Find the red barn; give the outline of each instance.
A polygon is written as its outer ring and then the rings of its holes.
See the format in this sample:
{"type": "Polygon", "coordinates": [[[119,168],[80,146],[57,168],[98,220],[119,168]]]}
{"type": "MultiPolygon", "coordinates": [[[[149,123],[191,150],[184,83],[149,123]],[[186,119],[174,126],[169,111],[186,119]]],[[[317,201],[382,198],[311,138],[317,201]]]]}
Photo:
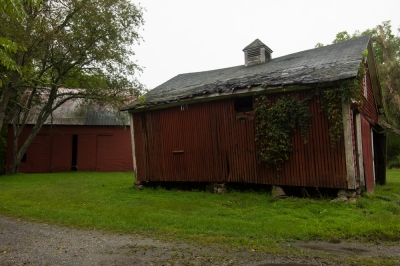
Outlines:
{"type": "Polygon", "coordinates": [[[340,188],[347,189],[365,188],[372,192],[376,181],[385,182],[385,170],[386,136],[379,124],[382,103],[370,37],[361,37],[352,40],[271,59],[272,50],[257,39],[243,50],[245,54],[245,65],[196,73],[181,74],[156,87],[140,99],[123,108],[131,114],[131,125],[134,169],[137,181],[231,182],[308,187],[340,188]],[[255,98],[264,95],[272,104],[286,95],[302,100],[308,99],[307,106],[311,119],[308,135],[308,143],[304,144],[299,127],[291,137],[291,150],[286,161],[279,166],[260,160],[259,148],[255,140],[257,117],[254,111],[255,98]],[[350,82],[357,82],[358,98],[339,103],[340,125],[340,140],[334,146],[330,134],[332,115],[329,118],[323,107],[322,95],[314,95],[317,90],[331,91],[350,82]]]}
{"type": "MultiPolygon", "coordinates": [[[[103,108],[92,108],[88,110],[81,108],[76,100],[70,100],[54,112],[51,120],[47,121],[28,148],[19,167],[19,171],[25,173],[42,172],[58,172],[74,170],[81,171],[132,171],[133,167],[132,156],[130,143],[129,122],[126,126],[124,122],[117,114],[103,108]]],[[[8,132],[8,139],[6,165],[6,171],[9,171],[12,158],[13,134],[13,128],[10,124],[8,132]]],[[[23,143],[34,125],[26,125],[22,134],[19,140],[19,144],[23,143]]]]}

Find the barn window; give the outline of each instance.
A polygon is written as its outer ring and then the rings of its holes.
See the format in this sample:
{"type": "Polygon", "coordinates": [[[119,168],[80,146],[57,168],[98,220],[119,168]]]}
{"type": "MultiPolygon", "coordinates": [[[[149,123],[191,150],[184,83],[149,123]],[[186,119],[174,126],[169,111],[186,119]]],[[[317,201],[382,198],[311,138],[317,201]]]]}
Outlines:
{"type": "Polygon", "coordinates": [[[253,111],[253,97],[251,96],[247,96],[245,97],[239,97],[234,99],[234,107],[236,112],[249,112],[253,111]]]}
{"type": "Polygon", "coordinates": [[[21,161],[22,162],[26,162],[26,153],[25,153],[22,158],[21,161]]]}

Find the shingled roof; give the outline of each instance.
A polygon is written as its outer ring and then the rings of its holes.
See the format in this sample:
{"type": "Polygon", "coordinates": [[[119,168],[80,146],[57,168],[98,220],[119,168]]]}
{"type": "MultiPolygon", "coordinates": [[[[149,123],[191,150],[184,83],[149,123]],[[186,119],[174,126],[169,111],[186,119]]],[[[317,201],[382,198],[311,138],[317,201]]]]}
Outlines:
{"type": "Polygon", "coordinates": [[[356,77],[360,67],[360,63],[363,57],[362,53],[366,50],[370,39],[369,35],[322,47],[295,53],[270,60],[262,64],[247,67],[243,65],[234,67],[201,72],[182,74],[178,75],[150,91],[140,99],[121,109],[126,110],[140,109],[145,110],[148,108],[161,105],[167,107],[172,104],[180,103],[183,104],[188,101],[209,96],[213,96],[212,98],[223,96],[237,89],[248,89],[248,93],[255,87],[262,87],[264,91],[279,87],[285,86],[306,85],[337,81],[356,77]]]}
{"type": "MultiPolygon", "coordinates": [[[[130,122],[126,113],[122,113],[112,108],[93,104],[91,105],[83,105],[81,99],[72,99],[67,101],[53,112],[51,116],[48,117],[44,124],[47,125],[69,125],[102,126],[122,126],[129,125],[130,122]]],[[[27,124],[35,124],[38,118],[41,106],[36,106],[36,108],[32,108],[29,114],[27,124]]]]}

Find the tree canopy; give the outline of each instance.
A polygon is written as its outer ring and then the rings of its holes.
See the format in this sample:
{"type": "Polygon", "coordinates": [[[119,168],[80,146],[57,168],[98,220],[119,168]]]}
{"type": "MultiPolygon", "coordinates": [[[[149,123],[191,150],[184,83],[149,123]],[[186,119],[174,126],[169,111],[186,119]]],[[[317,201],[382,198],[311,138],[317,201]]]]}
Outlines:
{"type": "MultiPolygon", "coordinates": [[[[27,51],[25,47],[20,45],[13,40],[1,35],[0,36],[0,66],[8,70],[12,70],[17,71],[21,73],[21,69],[15,61],[13,57],[19,50],[23,50],[27,51]]],[[[19,20],[21,23],[26,16],[24,6],[36,7],[40,4],[41,0],[27,0],[23,1],[15,0],[0,0],[0,14],[5,18],[11,18],[19,20]]],[[[3,82],[3,78],[0,78],[0,87],[2,87],[3,82]]]]}
{"type": "Polygon", "coordinates": [[[2,51],[8,53],[1,60],[1,76],[2,84],[0,100],[0,128],[6,116],[14,124],[14,159],[11,172],[17,172],[19,163],[28,146],[51,113],[69,99],[81,98],[118,108],[140,91],[142,87],[135,77],[136,72],[141,70],[134,60],[134,45],[141,41],[138,31],[143,24],[142,9],[128,0],[48,0],[36,1],[0,0],[8,3],[0,14],[0,36],[2,36],[2,51]],[[28,139],[22,144],[18,144],[18,139],[27,121],[29,113],[39,108],[37,120],[28,139]]]}

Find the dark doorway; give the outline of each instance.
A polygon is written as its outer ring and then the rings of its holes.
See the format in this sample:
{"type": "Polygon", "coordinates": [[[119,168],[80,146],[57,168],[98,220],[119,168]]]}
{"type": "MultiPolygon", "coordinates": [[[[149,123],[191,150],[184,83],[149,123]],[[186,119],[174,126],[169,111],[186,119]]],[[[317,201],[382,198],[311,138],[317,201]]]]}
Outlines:
{"type": "Polygon", "coordinates": [[[72,138],[72,155],[71,166],[70,170],[73,171],[77,171],[77,161],[78,139],[78,135],[73,135],[72,138]]]}
{"type": "Polygon", "coordinates": [[[385,133],[379,133],[375,131],[373,133],[374,155],[375,177],[377,183],[382,185],[386,184],[386,149],[387,137],[385,133]]]}
{"type": "Polygon", "coordinates": [[[26,153],[25,153],[22,158],[21,161],[22,162],[26,162],[27,161],[26,158],[26,153]]]}

